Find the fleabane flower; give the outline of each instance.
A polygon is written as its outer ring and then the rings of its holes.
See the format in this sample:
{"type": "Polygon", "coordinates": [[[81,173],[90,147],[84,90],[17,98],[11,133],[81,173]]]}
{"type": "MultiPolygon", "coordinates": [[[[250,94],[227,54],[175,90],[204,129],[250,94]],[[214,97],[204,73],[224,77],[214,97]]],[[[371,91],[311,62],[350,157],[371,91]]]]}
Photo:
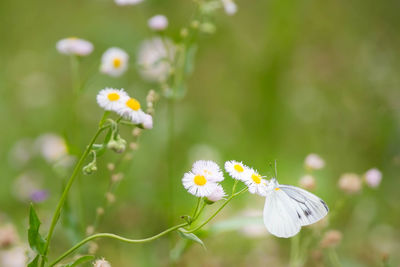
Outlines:
{"type": "Polygon", "coordinates": [[[125,51],[121,49],[116,47],[112,47],[105,51],[103,55],[102,56],[100,70],[102,73],[115,77],[121,76],[124,72],[125,73],[128,67],[129,56],[125,51]]]}
{"type": "Polygon", "coordinates": [[[169,39],[162,39],[157,37],[152,39],[144,41],[141,45],[139,49],[137,62],[140,68],[140,73],[143,78],[149,81],[158,82],[165,81],[168,77],[170,75],[171,65],[175,56],[176,48],[173,42],[169,39]]]}
{"type": "Polygon", "coordinates": [[[136,5],[144,1],[145,0],[115,0],[115,3],[120,6],[129,5],[136,5]]]}
{"type": "Polygon", "coordinates": [[[148,24],[149,28],[156,31],[160,31],[165,30],[168,26],[168,20],[166,16],[162,15],[155,15],[148,20],[148,24]]]}
{"type": "Polygon", "coordinates": [[[70,37],[68,38],[62,39],[57,42],[56,47],[59,53],[67,55],[72,55],[85,56],[90,54],[93,50],[93,44],[90,42],[86,40],[77,38],[78,37],[70,37]]]}
{"type": "Polygon", "coordinates": [[[319,155],[315,154],[309,154],[305,159],[305,164],[306,168],[313,170],[316,170],[321,169],[325,166],[325,162],[319,155]]]}
{"type": "Polygon", "coordinates": [[[121,109],[124,105],[123,100],[129,98],[128,94],[122,89],[105,88],[98,93],[97,98],[97,102],[99,106],[108,111],[114,111],[116,112],[121,109]]]}
{"type": "Polygon", "coordinates": [[[245,171],[245,178],[244,183],[248,186],[249,190],[249,192],[253,194],[257,194],[265,197],[267,192],[268,187],[267,189],[268,182],[264,179],[262,177],[258,172],[251,168],[250,168],[245,171]]]}
{"type": "Polygon", "coordinates": [[[143,111],[142,111],[140,102],[134,98],[128,96],[121,98],[122,105],[118,107],[117,113],[121,116],[132,121],[132,122],[136,124],[140,124],[144,122],[146,115],[143,111]]]}
{"type": "Polygon", "coordinates": [[[236,3],[232,0],[222,0],[222,3],[226,14],[229,15],[234,15],[237,11],[237,7],[236,3]]]}
{"type": "Polygon", "coordinates": [[[192,172],[196,174],[198,174],[206,176],[210,181],[215,182],[220,182],[224,180],[224,178],[223,174],[218,165],[218,164],[212,161],[199,160],[194,163],[192,168],[192,172]]]}
{"type": "Polygon", "coordinates": [[[217,185],[217,186],[213,192],[209,195],[207,196],[207,200],[212,203],[216,202],[222,199],[226,196],[227,196],[225,192],[224,191],[223,187],[221,185],[217,185]]]}
{"type": "Polygon", "coordinates": [[[182,182],[185,189],[191,194],[198,197],[205,197],[211,195],[216,189],[218,185],[217,183],[209,180],[207,175],[201,174],[196,174],[190,171],[190,172],[185,173],[183,179],[182,177],[182,182]]]}
{"type": "Polygon", "coordinates": [[[246,179],[246,175],[245,177],[246,172],[249,168],[241,162],[240,162],[232,160],[230,161],[225,162],[225,169],[229,174],[232,178],[242,181],[245,181],[246,179]]]}

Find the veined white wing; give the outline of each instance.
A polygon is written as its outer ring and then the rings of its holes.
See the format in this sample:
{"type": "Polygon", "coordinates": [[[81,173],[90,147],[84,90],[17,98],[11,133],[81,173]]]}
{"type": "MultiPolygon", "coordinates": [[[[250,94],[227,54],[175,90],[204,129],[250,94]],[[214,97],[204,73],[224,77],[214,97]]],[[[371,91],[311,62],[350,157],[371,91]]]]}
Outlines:
{"type": "Polygon", "coordinates": [[[283,192],[287,194],[293,204],[292,205],[295,209],[299,220],[301,225],[303,226],[312,224],[318,221],[327,215],[329,209],[325,202],[321,199],[313,194],[303,189],[294,186],[286,185],[279,185],[279,187],[283,192]]]}
{"type": "Polygon", "coordinates": [[[290,196],[278,187],[277,187],[270,190],[268,190],[265,203],[263,215],[264,223],[268,231],[275,236],[287,238],[296,235],[300,231],[301,225],[296,208],[290,196]]]}

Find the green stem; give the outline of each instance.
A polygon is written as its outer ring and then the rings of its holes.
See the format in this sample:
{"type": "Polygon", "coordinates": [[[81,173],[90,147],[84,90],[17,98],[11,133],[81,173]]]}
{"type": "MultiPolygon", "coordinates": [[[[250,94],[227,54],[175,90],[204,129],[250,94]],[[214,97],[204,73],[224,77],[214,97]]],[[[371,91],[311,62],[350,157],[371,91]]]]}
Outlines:
{"type": "Polygon", "coordinates": [[[196,215],[200,205],[202,199],[200,196],[197,201],[197,203],[195,209],[193,213],[192,218],[195,218],[196,215]]]}
{"type": "Polygon", "coordinates": [[[198,219],[198,218],[207,204],[207,203],[203,201],[203,202],[199,210],[195,215],[193,219],[193,222],[198,219]]]}
{"type": "Polygon", "coordinates": [[[100,233],[92,235],[84,239],[71,248],[59,257],[53,262],[48,266],[51,267],[55,265],[60,262],[60,261],[85,244],[90,241],[99,238],[110,238],[118,240],[123,242],[130,243],[143,243],[152,241],[180,228],[188,225],[188,223],[183,223],[170,228],[158,234],[148,238],[140,239],[130,239],[119,236],[114,234],[108,233],[100,233]]]}
{"type": "Polygon", "coordinates": [[[48,251],[51,239],[56,225],[61,213],[61,211],[65,202],[70,189],[72,185],[79,173],[84,163],[86,158],[90,152],[93,145],[100,134],[104,130],[110,126],[102,126],[104,127],[99,127],[96,133],[83,153],[78,162],[66,186],[59,201],[53,216],[47,237],[46,236],[46,241],[44,249],[44,253],[42,256],[41,267],[45,265],[46,258],[48,251]]]}
{"type": "Polygon", "coordinates": [[[174,201],[174,186],[175,184],[173,176],[174,162],[174,156],[173,158],[174,152],[173,150],[174,148],[174,100],[175,99],[171,98],[168,101],[168,143],[167,159],[168,169],[167,190],[168,190],[166,195],[168,199],[167,202],[169,205],[169,212],[168,219],[169,223],[173,223],[173,217],[174,211],[173,207],[174,201]]]}
{"type": "Polygon", "coordinates": [[[290,261],[289,265],[290,267],[294,267],[298,266],[298,261],[299,255],[298,257],[299,252],[300,242],[300,234],[297,235],[291,238],[291,246],[290,257],[290,261]]]}
{"type": "Polygon", "coordinates": [[[332,266],[339,267],[341,267],[342,266],[339,259],[335,249],[334,248],[330,248],[332,249],[329,249],[329,257],[332,264],[332,266]]]}
{"type": "Polygon", "coordinates": [[[185,232],[187,233],[191,233],[195,232],[200,229],[215,217],[230,201],[237,196],[247,191],[248,189],[247,187],[236,193],[231,195],[216,211],[206,220],[198,226],[193,229],[185,232]]]}

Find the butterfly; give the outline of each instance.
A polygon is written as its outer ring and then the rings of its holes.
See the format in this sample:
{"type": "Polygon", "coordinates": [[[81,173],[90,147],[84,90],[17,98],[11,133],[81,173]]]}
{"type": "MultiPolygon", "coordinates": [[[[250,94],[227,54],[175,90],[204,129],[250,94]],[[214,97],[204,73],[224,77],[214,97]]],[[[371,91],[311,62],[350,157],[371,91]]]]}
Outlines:
{"type": "Polygon", "coordinates": [[[323,200],[311,193],[298,187],[287,185],[279,185],[275,178],[274,178],[269,181],[263,214],[264,223],[268,231],[272,234],[278,237],[287,238],[294,236],[300,231],[301,227],[312,224],[320,220],[327,215],[329,208],[323,200]]]}

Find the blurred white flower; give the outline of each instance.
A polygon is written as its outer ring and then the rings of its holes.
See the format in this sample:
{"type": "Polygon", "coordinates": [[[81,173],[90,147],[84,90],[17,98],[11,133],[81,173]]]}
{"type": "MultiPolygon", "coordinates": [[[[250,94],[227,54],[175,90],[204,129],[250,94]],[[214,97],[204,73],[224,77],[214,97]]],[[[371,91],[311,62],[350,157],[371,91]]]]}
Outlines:
{"type": "Polygon", "coordinates": [[[115,47],[113,47],[108,49],[103,53],[101,61],[100,71],[105,74],[115,77],[118,77],[125,73],[128,68],[129,55],[123,50],[119,48],[115,47]]]}
{"type": "Polygon", "coordinates": [[[94,262],[93,265],[95,267],[111,267],[111,264],[103,258],[104,259],[99,259],[94,262]]]}
{"type": "Polygon", "coordinates": [[[61,40],[57,42],[56,47],[58,51],[62,54],[71,55],[85,56],[90,54],[93,50],[93,45],[89,41],[82,39],[81,39],[74,37],[70,37],[61,40]]]}
{"type": "Polygon", "coordinates": [[[212,202],[216,202],[224,198],[226,195],[222,186],[221,185],[217,185],[217,186],[213,192],[209,195],[207,197],[208,200],[212,202]]]}
{"type": "Polygon", "coordinates": [[[33,143],[31,139],[21,139],[15,143],[11,149],[9,156],[10,162],[14,165],[19,166],[17,167],[22,166],[26,164],[32,157],[33,143]]]}
{"type": "Polygon", "coordinates": [[[146,129],[152,129],[153,127],[153,118],[152,116],[148,114],[144,114],[143,121],[143,127],[146,129]]]}
{"type": "Polygon", "coordinates": [[[161,38],[157,37],[152,39],[144,41],[141,45],[139,49],[138,56],[138,64],[140,68],[140,73],[145,80],[156,82],[165,81],[168,77],[170,73],[171,69],[171,63],[174,58],[176,50],[174,43],[169,39],[164,39],[164,42],[161,38]]]}
{"type": "Polygon", "coordinates": [[[339,188],[346,193],[350,194],[354,194],[359,192],[361,190],[362,182],[360,178],[357,174],[351,173],[344,173],[340,178],[338,184],[339,188]]]}
{"type": "Polygon", "coordinates": [[[220,168],[217,163],[214,162],[209,160],[207,161],[203,160],[199,160],[194,163],[192,168],[192,172],[196,174],[205,175],[207,176],[210,181],[215,182],[220,182],[224,180],[224,177],[222,172],[220,168]]]}
{"type": "Polygon", "coordinates": [[[65,156],[67,155],[67,147],[66,143],[64,139],[58,135],[51,133],[41,134],[35,141],[35,146],[36,148],[39,152],[48,162],[53,163],[65,156]]]}
{"type": "Polygon", "coordinates": [[[253,194],[257,194],[265,197],[267,193],[267,181],[264,179],[262,177],[258,172],[251,168],[249,168],[245,170],[245,174],[244,175],[245,179],[244,181],[247,186],[248,186],[249,190],[249,192],[253,194]]]}
{"type": "Polygon", "coordinates": [[[304,176],[300,178],[299,183],[300,187],[305,188],[303,189],[311,190],[315,189],[316,183],[314,177],[311,175],[304,175],[304,176]]]}
{"type": "Polygon", "coordinates": [[[246,172],[249,168],[241,162],[236,161],[232,160],[233,161],[226,161],[225,164],[225,169],[229,174],[232,178],[242,181],[245,181],[246,179],[246,175],[245,177],[246,172]]]}
{"type": "Polygon", "coordinates": [[[123,105],[117,111],[119,115],[124,117],[130,120],[134,123],[139,124],[143,123],[146,114],[141,110],[141,106],[139,101],[134,98],[128,97],[123,97],[121,101],[123,102],[123,105]]]}
{"type": "Polygon", "coordinates": [[[23,247],[20,246],[7,250],[0,251],[0,266],[3,267],[26,267],[28,258],[27,260],[26,249],[23,247]]]}
{"type": "Polygon", "coordinates": [[[365,177],[366,184],[370,187],[375,188],[379,186],[381,182],[382,178],[382,173],[376,168],[372,168],[366,172],[364,177],[365,177]]]}
{"type": "Polygon", "coordinates": [[[100,91],[96,97],[98,105],[104,109],[109,111],[113,111],[117,112],[124,105],[123,100],[127,98],[128,94],[122,89],[105,88],[100,91]]]}
{"type": "Polygon", "coordinates": [[[156,31],[160,31],[165,30],[168,26],[168,20],[166,16],[162,15],[155,15],[148,20],[148,24],[149,28],[156,31]]]}
{"type": "Polygon", "coordinates": [[[0,249],[5,248],[12,246],[16,243],[17,243],[19,238],[16,230],[13,224],[7,224],[5,225],[0,226],[0,249]]]}
{"type": "Polygon", "coordinates": [[[234,15],[237,11],[237,7],[236,3],[232,0],[222,0],[222,3],[226,14],[230,15],[234,15]]]}
{"type": "Polygon", "coordinates": [[[121,6],[128,5],[136,5],[144,1],[145,0],[115,0],[115,2],[116,4],[121,6]]]}
{"type": "Polygon", "coordinates": [[[305,162],[306,169],[307,168],[312,170],[316,170],[321,169],[325,166],[325,162],[319,155],[315,154],[310,154],[306,157],[305,162]]]}

